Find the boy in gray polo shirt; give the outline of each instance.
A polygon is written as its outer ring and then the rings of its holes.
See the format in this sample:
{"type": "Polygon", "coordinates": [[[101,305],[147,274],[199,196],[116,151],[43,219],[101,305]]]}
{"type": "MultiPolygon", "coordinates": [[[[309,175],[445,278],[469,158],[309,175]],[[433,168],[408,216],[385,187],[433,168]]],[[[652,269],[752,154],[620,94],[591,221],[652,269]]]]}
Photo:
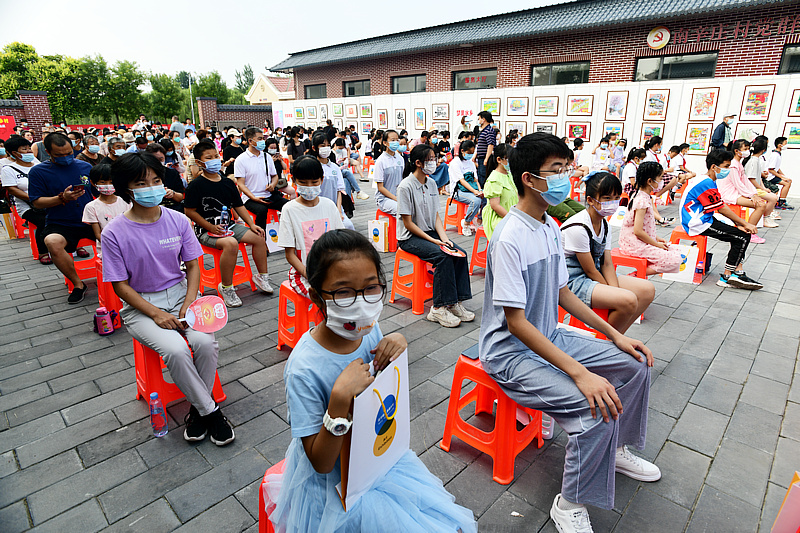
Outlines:
{"type": "Polygon", "coordinates": [[[640,481],[655,481],[661,477],[656,466],[630,453],[626,444],[642,449],[645,444],[652,353],[642,342],[625,337],[600,318],[567,288],[568,278],[558,225],[545,212],[548,206],[560,203],[568,192],[570,171],[566,168],[573,155],[564,142],[551,134],[535,133],[522,138],[510,155],[510,168],[521,200],[498,225],[489,244],[482,323],[480,333],[480,357],[483,367],[518,404],[547,413],[569,434],[561,492],[555,498],[550,514],[562,533],[591,530],[585,504],[611,509],[614,504],[615,470],[640,481]],[[599,340],[556,327],[559,306],[613,341],[599,340]]]}

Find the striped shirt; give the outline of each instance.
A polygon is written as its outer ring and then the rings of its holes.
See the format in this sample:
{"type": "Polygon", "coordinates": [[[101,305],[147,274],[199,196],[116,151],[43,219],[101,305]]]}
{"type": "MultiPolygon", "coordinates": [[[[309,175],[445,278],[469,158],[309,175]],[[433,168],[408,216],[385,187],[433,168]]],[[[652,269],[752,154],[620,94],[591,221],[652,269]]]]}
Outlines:
{"type": "Polygon", "coordinates": [[[496,146],[496,134],[491,124],[488,124],[479,134],[476,144],[476,160],[481,162],[484,160],[488,150],[489,145],[496,146]]]}

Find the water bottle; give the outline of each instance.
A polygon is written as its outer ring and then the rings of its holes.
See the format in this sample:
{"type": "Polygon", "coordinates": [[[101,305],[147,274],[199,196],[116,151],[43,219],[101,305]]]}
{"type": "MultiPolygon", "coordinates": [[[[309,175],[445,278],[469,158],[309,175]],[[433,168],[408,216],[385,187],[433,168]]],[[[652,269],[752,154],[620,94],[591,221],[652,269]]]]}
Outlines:
{"type": "Polygon", "coordinates": [[[554,424],[553,420],[550,416],[543,413],[542,416],[542,434],[543,438],[548,440],[553,438],[554,428],[554,424]]]}
{"type": "Polygon", "coordinates": [[[701,274],[701,275],[705,273],[704,266],[704,261],[702,260],[698,260],[696,267],[696,271],[695,269],[696,274],[701,274]]]}
{"type": "Polygon", "coordinates": [[[104,307],[100,307],[96,309],[94,317],[94,332],[102,336],[109,335],[114,333],[113,318],[111,313],[104,307]]]}
{"type": "Polygon", "coordinates": [[[151,393],[149,402],[151,423],[153,428],[153,432],[156,437],[162,437],[166,435],[168,431],[168,424],[163,406],[157,392],[151,393]]]}
{"type": "Polygon", "coordinates": [[[229,226],[230,222],[230,215],[227,206],[223,206],[220,218],[220,225],[227,230],[229,226]]]}

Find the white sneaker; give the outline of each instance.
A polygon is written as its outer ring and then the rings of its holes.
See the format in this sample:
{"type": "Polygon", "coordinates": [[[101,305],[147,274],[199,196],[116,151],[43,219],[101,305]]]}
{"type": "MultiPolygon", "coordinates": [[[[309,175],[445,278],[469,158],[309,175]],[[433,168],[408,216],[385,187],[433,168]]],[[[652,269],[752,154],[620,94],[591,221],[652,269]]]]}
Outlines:
{"type": "Polygon", "coordinates": [[[364,192],[362,191],[361,191],[356,195],[357,199],[365,200],[370,198],[370,196],[364,192]]]}
{"type": "Polygon", "coordinates": [[[437,322],[442,326],[450,328],[460,326],[461,320],[445,307],[435,308],[431,307],[430,311],[426,318],[428,321],[437,322]]]}
{"type": "Polygon", "coordinates": [[[631,453],[626,445],[616,450],[616,462],[615,471],[636,480],[648,482],[656,481],[661,478],[661,473],[659,468],[655,465],[631,453]]]}
{"type": "Polygon", "coordinates": [[[270,295],[274,293],[274,289],[270,284],[270,279],[268,274],[255,274],[253,277],[253,281],[258,288],[265,293],[270,295]]]}
{"type": "Polygon", "coordinates": [[[559,533],[594,533],[589,519],[589,515],[585,506],[570,510],[564,510],[559,507],[558,503],[562,498],[560,493],[556,495],[550,511],[550,516],[554,523],[559,533]]]}
{"type": "Polygon", "coordinates": [[[473,231],[470,225],[466,223],[466,221],[465,220],[461,220],[461,225],[462,233],[463,235],[468,237],[473,235],[473,231]]]}
{"type": "Polygon", "coordinates": [[[780,220],[783,218],[776,212],[778,211],[774,211],[767,217],[773,220],[780,220]]]}
{"type": "Polygon", "coordinates": [[[766,228],[774,228],[779,227],[779,224],[778,224],[772,219],[768,217],[764,217],[763,220],[763,226],[766,228]]]}
{"type": "Polygon", "coordinates": [[[222,297],[227,307],[237,307],[242,306],[242,302],[236,293],[235,289],[233,286],[227,289],[223,287],[221,283],[217,287],[218,294],[222,297]]]}
{"type": "Polygon", "coordinates": [[[462,322],[472,322],[475,318],[475,314],[464,307],[461,302],[454,305],[446,307],[450,312],[462,322]]]}

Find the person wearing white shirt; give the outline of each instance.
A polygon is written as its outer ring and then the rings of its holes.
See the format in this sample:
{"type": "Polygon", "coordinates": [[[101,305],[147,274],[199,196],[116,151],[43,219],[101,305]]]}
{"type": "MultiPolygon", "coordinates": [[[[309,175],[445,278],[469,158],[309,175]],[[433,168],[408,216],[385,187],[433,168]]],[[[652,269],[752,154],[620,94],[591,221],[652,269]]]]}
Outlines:
{"type": "Polygon", "coordinates": [[[324,133],[320,132],[313,135],[311,142],[312,146],[309,154],[316,156],[323,168],[324,177],[321,187],[321,196],[327,198],[336,204],[343,224],[346,229],[354,229],[353,223],[345,214],[342,208],[342,196],[345,192],[344,178],[339,167],[335,162],[330,160],[332,153],[329,141],[324,133]]]}
{"type": "Polygon", "coordinates": [[[582,138],[576,138],[573,142],[574,150],[573,148],[575,172],[575,177],[581,177],[587,175],[589,171],[590,164],[587,164],[588,151],[584,150],[584,146],[585,144],[582,138]]]}
{"type": "Polygon", "coordinates": [[[242,195],[242,199],[246,208],[255,215],[255,224],[265,229],[269,209],[280,211],[287,201],[276,188],[279,177],[272,158],[265,153],[266,143],[262,129],[256,128],[248,128],[244,133],[247,149],[234,160],[234,176],[242,195]]]}
{"type": "Polygon", "coordinates": [[[786,137],[781,136],[776,138],[774,142],[775,146],[775,150],[770,154],[768,169],[770,176],[767,178],[770,183],[781,187],[778,203],[776,206],[777,209],[786,210],[792,210],[795,208],[786,203],[786,199],[792,183],[791,179],[786,177],[781,168],[782,164],[782,150],[789,143],[786,137]]]}

